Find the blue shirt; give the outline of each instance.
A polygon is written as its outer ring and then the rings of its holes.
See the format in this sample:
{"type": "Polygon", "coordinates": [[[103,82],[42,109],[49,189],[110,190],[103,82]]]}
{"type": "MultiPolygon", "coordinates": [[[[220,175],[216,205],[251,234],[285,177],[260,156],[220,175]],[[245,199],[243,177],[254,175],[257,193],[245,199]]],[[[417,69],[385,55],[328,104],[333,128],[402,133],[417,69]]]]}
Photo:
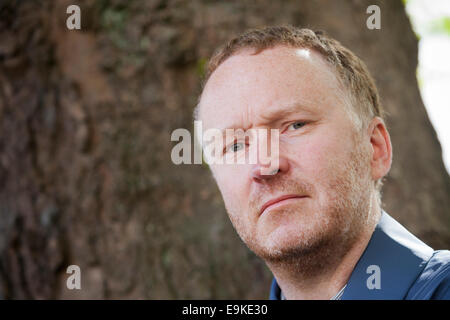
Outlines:
{"type": "MultiPolygon", "coordinates": [[[[391,299],[395,300],[410,299],[443,299],[450,300],[450,250],[434,250],[417,238],[386,213],[382,210],[382,215],[365,250],[356,265],[349,279],[340,300],[368,300],[391,299]]],[[[280,289],[274,277],[271,287],[270,300],[280,300],[280,289]]]]}

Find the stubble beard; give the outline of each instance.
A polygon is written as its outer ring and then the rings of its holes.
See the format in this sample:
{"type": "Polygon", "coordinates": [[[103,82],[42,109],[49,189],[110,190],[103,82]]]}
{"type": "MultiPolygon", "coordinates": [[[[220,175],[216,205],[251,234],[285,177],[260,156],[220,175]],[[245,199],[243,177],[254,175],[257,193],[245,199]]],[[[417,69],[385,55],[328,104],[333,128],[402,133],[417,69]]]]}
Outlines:
{"type": "MultiPolygon", "coordinates": [[[[329,192],[326,203],[319,204],[317,212],[312,213],[313,218],[312,226],[303,230],[299,229],[299,234],[294,244],[280,247],[273,243],[269,244],[256,233],[256,229],[246,229],[244,222],[230,215],[230,219],[241,238],[251,250],[269,265],[285,265],[291,268],[295,268],[298,272],[309,276],[319,273],[333,265],[343,257],[359,239],[362,233],[371,228],[371,192],[373,184],[370,175],[370,161],[362,150],[357,146],[351,153],[347,162],[333,164],[334,168],[340,168],[334,176],[328,179],[326,188],[329,192]]],[[[286,178],[273,185],[274,190],[290,193],[300,193],[312,190],[314,185],[286,178]]]]}

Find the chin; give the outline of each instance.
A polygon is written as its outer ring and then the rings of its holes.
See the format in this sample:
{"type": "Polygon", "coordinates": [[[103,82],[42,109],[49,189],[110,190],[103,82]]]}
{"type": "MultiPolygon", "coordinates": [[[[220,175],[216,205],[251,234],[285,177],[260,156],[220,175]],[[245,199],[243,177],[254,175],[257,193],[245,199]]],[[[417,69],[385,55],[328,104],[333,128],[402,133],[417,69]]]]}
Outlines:
{"type": "Polygon", "coordinates": [[[288,226],[280,226],[268,233],[259,235],[258,247],[254,249],[255,253],[264,259],[271,260],[275,259],[276,260],[285,258],[293,255],[298,256],[311,251],[314,248],[321,242],[319,234],[309,232],[312,230],[303,230],[297,226],[291,224],[288,226]]]}

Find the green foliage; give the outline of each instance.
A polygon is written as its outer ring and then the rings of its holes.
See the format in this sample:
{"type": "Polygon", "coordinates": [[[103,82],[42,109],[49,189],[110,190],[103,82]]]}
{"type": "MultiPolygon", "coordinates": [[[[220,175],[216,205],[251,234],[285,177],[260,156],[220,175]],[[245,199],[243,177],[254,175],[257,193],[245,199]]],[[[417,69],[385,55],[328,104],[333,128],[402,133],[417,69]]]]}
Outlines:
{"type": "Polygon", "coordinates": [[[125,34],[125,29],[129,14],[126,8],[107,8],[101,12],[101,27],[106,30],[109,37],[116,47],[122,49],[126,49],[129,45],[127,38],[125,34]]]}
{"type": "Polygon", "coordinates": [[[450,36],[450,16],[445,16],[431,22],[429,29],[430,33],[442,33],[448,36],[450,36]]]}
{"type": "Polygon", "coordinates": [[[199,60],[198,58],[196,69],[197,73],[201,79],[202,78],[205,76],[206,72],[206,68],[207,62],[208,60],[205,58],[200,58],[199,60]]]}

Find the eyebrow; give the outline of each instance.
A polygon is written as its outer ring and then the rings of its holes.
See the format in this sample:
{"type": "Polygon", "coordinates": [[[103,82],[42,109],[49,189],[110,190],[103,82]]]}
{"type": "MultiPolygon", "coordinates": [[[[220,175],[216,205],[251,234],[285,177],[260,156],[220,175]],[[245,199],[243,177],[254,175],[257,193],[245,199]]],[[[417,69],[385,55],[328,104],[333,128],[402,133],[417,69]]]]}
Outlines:
{"type": "Polygon", "coordinates": [[[270,109],[265,115],[261,115],[261,119],[262,117],[266,122],[271,123],[278,119],[292,115],[301,112],[306,112],[312,114],[313,112],[314,111],[310,108],[298,102],[293,102],[295,103],[288,104],[282,107],[275,107],[270,109]]]}
{"type": "MultiPolygon", "coordinates": [[[[311,114],[315,113],[312,109],[298,102],[293,102],[295,103],[288,104],[281,107],[274,107],[269,110],[266,114],[260,116],[264,121],[265,124],[271,124],[277,121],[282,118],[287,117],[300,112],[305,112],[311,114]]],[[[244,128],[240,127],[236,125],[232,125],[225,128],[221,129],[222,136],[225,134],[227,129],[235,129],[233,130],[241,129],[245,132],[252,127],[244,128]]]]}

